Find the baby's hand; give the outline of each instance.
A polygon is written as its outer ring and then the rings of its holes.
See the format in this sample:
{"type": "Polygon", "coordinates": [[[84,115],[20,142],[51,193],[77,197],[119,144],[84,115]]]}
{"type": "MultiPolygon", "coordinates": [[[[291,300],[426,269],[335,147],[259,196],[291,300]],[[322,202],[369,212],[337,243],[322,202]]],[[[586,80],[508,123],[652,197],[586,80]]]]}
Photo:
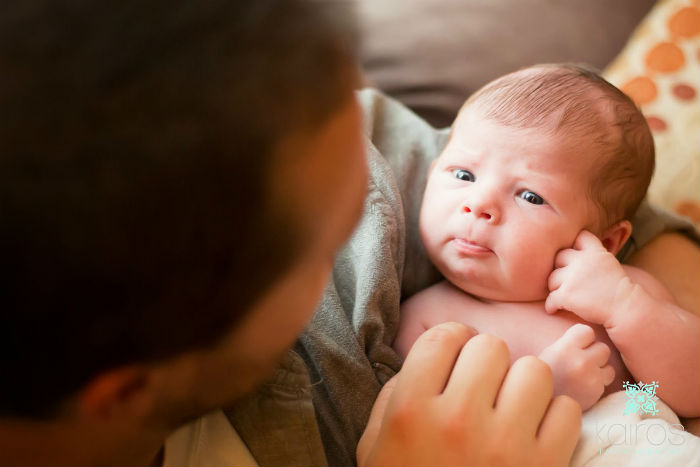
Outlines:
{"type": "Polygon", "coordinates": [[[578,401],[583,410],[590,408],[602,395],[606,386],[612,383],[615,377],[615,370],[607,364],[610,354],[610,349],[604,342],[595,342],[595,333],[591,327],[583,324],[576,324],[571,327],[557,340],[541,352],[539,358],[548,363],[552,371],[554,384],[554,395],[567,395],[578,401]]]}
{"type": "Polygon", "coordinates": [[[622,308],[623,301],[632,294],[634,286],[622,267],[613,254],[607,251],[598,238],[590,232],[584,230],[578,235],[572,248],[560,251],[555,258],[555,269],[550,275],[548,281],[549,294],[545,302],[545,309],[549,314],[564,309],[572,312],[589,322],[604,325],[616,310],[622,308]]]}

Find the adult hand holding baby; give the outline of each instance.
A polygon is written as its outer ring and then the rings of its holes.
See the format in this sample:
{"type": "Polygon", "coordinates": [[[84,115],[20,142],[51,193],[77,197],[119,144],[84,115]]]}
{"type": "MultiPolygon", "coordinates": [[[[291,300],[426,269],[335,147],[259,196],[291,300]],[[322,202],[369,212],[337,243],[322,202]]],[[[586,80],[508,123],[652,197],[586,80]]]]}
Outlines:
{"type": "Polygon", "coordinates": [[[509,369],[509,353],[504,341],[489,335],[477,335],[472,328],[456,323],[442,323],[423,333],[409,352],[402,369],[382,390],[374,406],[366,429],[357,448],[358,465],[567,465],[580,434],[581,408],[573,399],[563,396],[553,398],[552,374],[547,364],[532,356],[521,358],[509,369]]]}
{"type": "Polygon", "coordinates": [[[563,309],[570,311],[590,323],[605,325],[617,309],[624,309],[622,302],[630,297],[635,286],[613,254],[607,250],[595,234],[583,229],[578,235],[572,248],[561,250],[556,256],[554,262],[555,269],[548,278],[548,287],[550,292],[545,301],[545,310],[551,314],[563,309]]]}

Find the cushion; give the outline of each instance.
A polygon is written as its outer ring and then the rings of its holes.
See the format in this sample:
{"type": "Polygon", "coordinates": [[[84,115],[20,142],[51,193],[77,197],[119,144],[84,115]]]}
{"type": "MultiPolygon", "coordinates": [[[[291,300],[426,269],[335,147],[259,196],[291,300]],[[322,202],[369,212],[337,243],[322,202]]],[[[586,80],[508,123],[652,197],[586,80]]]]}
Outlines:
{"type": "Polygon", "coordinates": [[[641,23],[620,54],[604,73],[605,77],[624,91],[637,103],[647,118],[654,137],[656,149],[656,170],[649,189],[648,199],[655,204],[691,218],[696,224],[700,224],[700,107],[699,103],[700,81],[700,54],[698,39],[700,35],[700,9],[697,0],[663,0],[658,2],[641,23]]]}

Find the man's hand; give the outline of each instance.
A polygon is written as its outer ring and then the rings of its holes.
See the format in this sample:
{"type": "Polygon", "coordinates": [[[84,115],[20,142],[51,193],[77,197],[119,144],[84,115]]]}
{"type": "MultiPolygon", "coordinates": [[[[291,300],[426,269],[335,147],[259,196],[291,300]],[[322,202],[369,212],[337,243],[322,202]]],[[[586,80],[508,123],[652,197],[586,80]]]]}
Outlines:
{"type": "Polygon", "coordinates": [[[357,461],[360,466],[473,465],[567,465],[580,435],[581,411],[579,404],[569,397],[561,396],[552,400],[552,376],[548,365],[533,356],[518,359],[509,370],[510,357],[505,343],[496,337],[485,335],[474,336],[474,330],[458,323],[444,323],[422,333],[409,353],[401,371],[382,389],[372,410],[368,424],[357,448],[357,461]]]}
{"type": "Polygon", "coordinates": [[[582,324],[576,324],[571,327],[558,339],[540,353],[539,358],[549,364],[553,374],[555,395],[567,395],[573,397],[581,406],[583,411],[589,408],[601,397],[605,389],[615,378],[615,372],[612,366],[607,364],[611,352],[609,346],[602,342],[596,342],[594,330],[589,326],[582,324]]]}
{"type": "Polygon", "coordinates": [[[588,322],[605,325],[617,309],[624,308],[623,302],[632,295],[634,286],[615,256],[606,250],[598,238],[590,232],[584,230],[578,235],[572,248],[561,250],[555,258],[554,270],[550,275],[548,281],[549,294],[545,302],[545,309],[549,314],[564,309],[572,312],[588,322]]]}

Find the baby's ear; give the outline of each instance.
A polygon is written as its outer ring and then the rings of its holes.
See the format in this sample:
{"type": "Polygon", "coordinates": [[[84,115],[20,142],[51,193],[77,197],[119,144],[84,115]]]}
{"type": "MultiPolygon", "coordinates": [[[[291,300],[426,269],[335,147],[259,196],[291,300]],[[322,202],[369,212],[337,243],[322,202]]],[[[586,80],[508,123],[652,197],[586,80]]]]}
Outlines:
{"type": "Polygon", "coordinates": [[[605,248],[614,255],[616,255],[630,236],[632,231],[632,226],[630,222],[626,220],[623,220],[609,227],[602,235],[600,239],[605,248]]]}

